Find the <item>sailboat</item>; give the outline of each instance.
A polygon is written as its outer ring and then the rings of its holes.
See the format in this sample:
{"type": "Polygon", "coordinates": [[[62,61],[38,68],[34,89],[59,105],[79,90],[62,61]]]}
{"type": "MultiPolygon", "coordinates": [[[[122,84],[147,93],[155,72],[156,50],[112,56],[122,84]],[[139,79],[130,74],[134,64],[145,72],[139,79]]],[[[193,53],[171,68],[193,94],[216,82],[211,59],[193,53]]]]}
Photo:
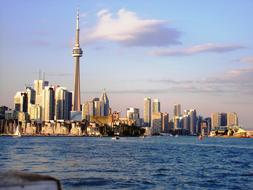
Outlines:
{"type": "Polygon", "coordinates": [[[13,137],[21,137],[21,134],[19,129],[19,125],[17,125],[16,129],[13,135],[13,137]]]}

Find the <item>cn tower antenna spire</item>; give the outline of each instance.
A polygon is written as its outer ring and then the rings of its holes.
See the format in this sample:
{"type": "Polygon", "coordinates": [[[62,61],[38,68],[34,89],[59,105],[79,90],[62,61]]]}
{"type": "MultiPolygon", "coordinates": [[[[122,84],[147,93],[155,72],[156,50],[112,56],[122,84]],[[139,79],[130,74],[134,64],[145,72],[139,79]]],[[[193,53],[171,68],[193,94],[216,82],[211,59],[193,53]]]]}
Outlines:
{"type": "Polygon", "coordinates": [[[73,111],[80,111],[81,102],[80,89],[80,57],[82,57],[82,53],[83,53],[79,43],[79,34],[80,30],[79,25],[79,9],[77,9],[76,24],[76,38],[74,47],[72,52],[72,56],[74,57],[75,68],[74,85],[74,96],[73,111]]]}

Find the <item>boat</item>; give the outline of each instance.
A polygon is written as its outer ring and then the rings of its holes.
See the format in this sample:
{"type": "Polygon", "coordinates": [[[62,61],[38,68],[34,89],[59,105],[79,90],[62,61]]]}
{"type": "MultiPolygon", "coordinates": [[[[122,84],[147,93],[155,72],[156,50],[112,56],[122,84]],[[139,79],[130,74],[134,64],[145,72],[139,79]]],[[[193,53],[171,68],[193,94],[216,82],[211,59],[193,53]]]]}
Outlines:
{"type": "Polygon", "coordinates": [[[175,135],[175,137],[178,137],[178,135],[175,135]]]}
{"type": "Polygon", "coordinates": [[[144,139],[145,137],[146,136],[142,135],[138,137],[144,139]]]}
{"type": "Polygon", "coordinates": [[[112,140],[119,140],[121,138],[119,136],[116,136],[112,137],[112,140]]]}
{"type": "Polygon", "coordinates": [[[13,135],[12,135],[14,138],[19,137],[21,137],[20,128],[19,130],[19,125],[17,125],[16,129],[13,135]]]}

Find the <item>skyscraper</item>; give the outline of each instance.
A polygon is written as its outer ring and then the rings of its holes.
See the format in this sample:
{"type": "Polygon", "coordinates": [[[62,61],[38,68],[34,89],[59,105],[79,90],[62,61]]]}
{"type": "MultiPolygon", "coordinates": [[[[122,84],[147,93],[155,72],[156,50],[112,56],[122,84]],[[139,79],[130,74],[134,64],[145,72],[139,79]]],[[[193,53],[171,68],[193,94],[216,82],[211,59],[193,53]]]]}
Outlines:
{"type": "Polygon", "coordinates": [[[181,105],[179,104],[174,104],[174,118],[176,116],[180,116],[181,114],[181,105]]]}
{"type": "Polygon", "coordinates": [[[169,114],[167,113],[163,113],[162,116],[162,132],[168,132],[169,130],[169,114]]]}
{"type": "Polygon", "coordinates": [[[66,90],[66,88],[61,87],[57,87],[55,91],[55,119],[58,120],[68,120],[70,118],[70,114],[72,101],[72,93],[66,90]]]}
{"type": "Polygon", "coordinates": [[[214,128],[219,127],[221,126],[221,114],[217,112],[215,113],[211,113],[211,121],[212,129],[216,129],[214,128]]]}
{"type": "Polygon", "coordinates": [[[157,113],[160,112],[160,102],[158,98],[156,99],[154,99],[153,104],[153,113],[157,113]]]}
{"type": "Polygon", "coordinates": [[[234,112],[231,112],[227,113],[227,125],[230,126],[238,125],[238,117],[236,113],[234,112]]]}
{"type": "Polygon", "coordinates": [[[103,100],[104,106],[103,111],[105,112],[101,114],[104,116],[108,116],[109,114],[109,100],[105,91],[104,90],[100,98],[101,103],[103,100]]]}
{"type": "Polygon", "coordinates": [[[197,118],[197,114],[195,109],[191,109],[189,110],[190,122],[190,134],[196,134],[196,130],[197,118]]]}
{"type": "Polygon", "coordinates": [[[44,88],[49,85],[49,82],[48,81],[40,80],[35,80],[34,83],[34,89],[36,93],[35,98],[35,104],[37,104],[41,106],[42,106],[42,95],[43,97],[42,93],[44,88]]]}
{"type": "Polygon", "coordinates": [[[144,114],[143,112],[144,118],[144,123],[148,126],[150,127],[151,125],[151,98],[149,97],[145,98],[144,99],[144,114]]]}
{"type": "Polygon", "coordinates": [[[55,96],[54,89],[55,88],[47,86],[43,91],[42,96],[43,94],[42,99],[42,120],[45,121],[53,120],[54,119],[55,107],[55,101],[54,94],[55,96]]]}
{"type": "Polygon", "coordinates": [[[73,111],[80,111],[81,100],[80,91],[80,57],[82,57],[82,53],[83,53],[79,43],[79,31],[80,33],[79,24],[79,12],[77,12],[76,25],[76,36],[75,45],[72,52],[72,56],[74,57],[75,67],[74,85],[74,100],[73,111]]]}
{"type": "Polygon", "coordinates": [[[129,119],[138,120],[140,115],[139,113],[139,109],[137,108],[127,108],[127,118],[129,119]]]}
{"type": "Polygon", "coordinates": [[[17,111],[23,112],[27,112],[29,110],[27,109],[28,101],[27,92],[17,92],[15,96],[14,97],[14,109],[17,111]]]}

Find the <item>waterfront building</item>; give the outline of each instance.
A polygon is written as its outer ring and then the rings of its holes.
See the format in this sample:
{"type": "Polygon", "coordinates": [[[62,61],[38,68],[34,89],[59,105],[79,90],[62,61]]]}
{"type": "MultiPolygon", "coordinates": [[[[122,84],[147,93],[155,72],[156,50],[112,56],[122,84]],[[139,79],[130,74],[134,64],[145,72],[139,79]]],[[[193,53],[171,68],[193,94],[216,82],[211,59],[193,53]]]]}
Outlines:
{"type": "Polygon", "coordinates": [[[110,114],[110,110],[109,101],[108,97],[105,91],[104,90],[100,98],[100,101],[103,102],[104,109],[103,107],[102,111],[103,109],[103,113],[100,115],[107,116],[110,114]]]}
{"type": "Polygon", "coordinates": [[[203,120],[206,122],[207,126],[207,133],[209,134],[211,131],[211,119],[212,118],[208,117],[203,120]]]}
{"type": "Polygon", "coordinates": [[[75,45],[72,52],[72,56],[74,57],[75,68],[74,81],[74,98],[73,107],[73,111],[81,111],[80,108],[81,104],[80,87],[80,57],[82,57],[82,54],[83,52],[80,46],[79,41],[79,34],[80,30],[79,25],[79,12],[77,12],[76,23],[76,34],[75,45]]]}
{"type": "Polygon", "coordinates": [[[47,121],[52,120],[54,119],[55,107],[55,97],[54,88],[49,86],[47,86],[43,89],[42,96],[42,121],[47,121]]]}
{"type": "Polygon", "coordinates": [[[237,113],[233,112],[228,112],[227,115],[227,126],[236,126],[234,125],[238,126],[238,118],[237,113]]]}
{"type": "Polygon", "coordinates": [[[29,112],[30,120],[32,120],[41,121],[42,119],[42,109],[40,105],[36,104],[31,104],[30,107],[30,114],[29,112]]]}
{"type": "Polygon", "coordinates": [[[15,96],[14,97],[14,109],[15,111],[26,112],[28,111],[28,99],[27,92],[17,92],[15,96]]]}
{"type": "Polygon", "coordinates": [[[160,102],[158,98],[156,99],[154,99],[153,104],[153,113],[157,113],[160,112],[160,102]]]}
{"type": "Polygon", "coordinates": [[[227,113],[221,113],[221,126],[227,126],[227,113]]]}
{"type": "Polygon", "coordinates": [[[164,132],[168,132],[169,130],[169,114],[167,113],[163,113],[162,116],[162,126],[161,131],[164,132]]]}
{"type": "Polygon", "coordinates": [[[181,104],[174,104],[174,116],[180,116],[181,114],[181,104]]]}
{"type": "Polygon", "coordinates": [[[152,134],[159,134],[161,132],[162,128],[162,113],[160,112],[153,112],[152,115],[152,123],[151,128],[152,134]]]}
{"type": "Polygon", "coordinates": [[[190,115],[188,113],[190,112],[184,112],[183,119],[182,117],[183,121],[183,129],[189,131],[190,131],[190,115]]]}
{"type": "Polygon", "coordinates": [[[195,109],[191,109],[189,110],[190,122],[190,134],[196,134],[196,126],[197,118],[197,114],[195,109]]]}
{"type": "Polygon", "coordinates": [[[201,134],[201,124],[203,121],[203,117],[202,116],[198,116],[197,118],[196,127],[196,133],[194,134],[198,134],[196,135],[201,134]]]}
{"type": "Polygon", "coordinates": [[[35,96],[35,104],[37,104],[41,106],[42,106],[42,96],[44,88],[49,85],[49,82],[48,81],[40,80],[34,80],[34,84],[35,96]]]}
{"type": "Polygon", "coordinates": [[[137,108],[127,108],[127,112],[126,112],[128,120],[129,119],[131,119],[136,121],[137,120],[140,118],[139,109],[137,108]]]}
{"type": "Polygon", "coordinates": [[[151,125],[151,99],[150,97],[146,97],[145,99],[144,97],[144,111],[143,113],[145,126],[146,124],[149,128],[151,125]]]}
{"type": "Polygon", "coordinates": [[[94,101],[87,101],[87,103],[86,101],[84,105],[83,103],[82,110],[82,119],[87,119],[85,120],[90,121],[90,117],[95,115],[95,110],[94,101]]]}
{"type": "Polygon", "coordinates": [[[100,101],[99,98],[95,98],[93,99],[94,105],[94,116],[104,116],[104,101],[100,101]]]}
{"type": "Polygon", "coordinates": [[[26,87],[27,96],[28,102],[27,100],[28,114],[31,115],[31,111],[30,109],[32,105],[35,105],[36,95],[36,93],[34,89],[30,87],[26,87]]]}
{"type": "Polygon", "coordinates": [[[212,129],[214,129],[221,126],[221,114],[217,112],[215,113],[211,113],[211,123],[212,129]]]}
{"type": "Polygon", "coordinates": [[[174,130],[181,129],[183,128],[183,117],[181,116],[175,116],[174,119],[174,130]]]}
{"type": "Polygon", "coordinates": [[[208,125],[207,121],[206,120],[202,120],[200,126],[200,134],[204,136],[208,135],[209,134],[208,125]]]}
{"type": "Polygon", "coordinates": [[[70,92],[65,88],[61,87],[57,87],[55,90],[55,119],[58,120],[69,120],[70,118],[70,114],[72,103],[72,93],[70,92]]]}

